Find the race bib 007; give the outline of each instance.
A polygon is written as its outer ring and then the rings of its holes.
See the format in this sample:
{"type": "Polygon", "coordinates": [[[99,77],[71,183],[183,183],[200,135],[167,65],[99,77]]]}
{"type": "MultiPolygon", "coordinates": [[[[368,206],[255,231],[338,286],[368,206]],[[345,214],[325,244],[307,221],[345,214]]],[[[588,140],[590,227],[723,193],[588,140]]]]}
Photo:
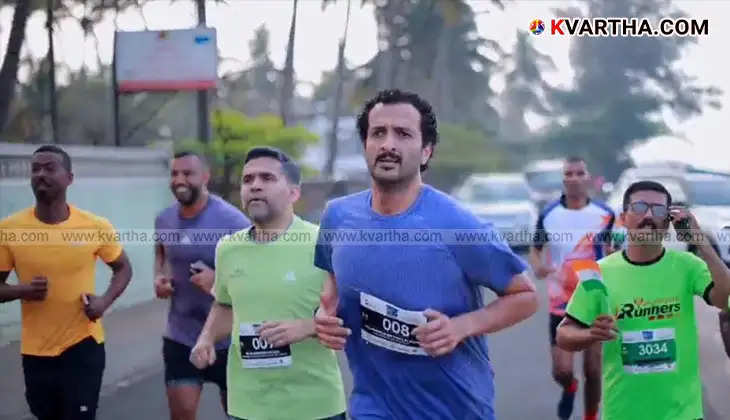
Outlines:
{"type": "Polygon", "coordinates": [[[428,355],[420,346],[412,331],[418,326],[428,322],[422,312],[404,310],[378,298],[361,292],[360,297],[361,316],[362,320],[361,337],[368,343],[397,352],[412,355],[428,355]]]}
{"type": "Polygon", "coordinates": [[[633,374],[672,372],[676,370],[676,347],[675,332],[674,328],[663,328],[659,329],[623,332],[622,337],[622,357],[625,372],[633,374]]]}
{"type": "Polygon", "coordinates": [[[244,368],[262,368],[283,367],[290,366],[292,362],[291,351],[290,345],[279,347],[274,347],[258,335],[256,331],[260,324],[245,324],[241,323],[239,333],[239,340],[242,363],[244,368]]]}

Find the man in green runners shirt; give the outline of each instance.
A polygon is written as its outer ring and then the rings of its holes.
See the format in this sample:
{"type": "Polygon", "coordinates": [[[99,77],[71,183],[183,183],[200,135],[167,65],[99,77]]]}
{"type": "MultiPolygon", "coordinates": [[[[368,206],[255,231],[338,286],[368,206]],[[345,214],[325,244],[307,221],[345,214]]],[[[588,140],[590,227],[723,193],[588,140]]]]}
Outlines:
{"type": "Polygon", "coordinates": [[[315,244],[318,236],[318,227],[303,220],[294,214],[293,205],[300,196],[300,169],[285,153],[273,148],[260,147],[250,150],[245,160],[241,184],[241,203],[254,226],[220,239],[216,249],[215,302],[191,355],[191,362],[200,368],[212,365],[216,357],[214,343],[231,336],[227,365],[228,411],[234,419],[285,420],[345,419],[345,394],[336,354],[320,344],[315,337],[313,314],[319,303],[320,292],[327,273],[313,266],[315,244]]]}
{"type": "Polygon", "coordinates": [[[603,420],[694,420],[703,418],[702,393],[698,347],[698,335],[694,306],[695,296],[703,297],[707,303],[721,309],[726,308],[730,289],[730,272],[703,235],[694,216],[685,209],[671,209],[671,196],[661,184],[650,181],[641,181],[631,185],[624,194],[622,220],[628,231],[627,246],[623,252],[612,254],[598,261],[600,272],[579,275],[581,281],[568,305],[566,317],[557,330],[557,344],[568,351],[579,351],[597,342],[603,342],[603,420]],[[697,246],[699,255],[663,248],[662,241],[671,222],[680,238],[697,246]]]}

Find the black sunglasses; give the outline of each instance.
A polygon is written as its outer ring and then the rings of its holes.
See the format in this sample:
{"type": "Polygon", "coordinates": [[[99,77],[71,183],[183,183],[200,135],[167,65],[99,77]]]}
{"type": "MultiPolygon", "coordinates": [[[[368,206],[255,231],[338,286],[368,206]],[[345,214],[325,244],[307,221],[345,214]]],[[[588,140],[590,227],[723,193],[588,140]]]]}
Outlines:
{"type": "Polygon", "coordinates": [[[629,209],[634,213],[642,215],[646,213],[649,208],[651,208],[652,214],[654,217],[663,218],[667,217],[669,214],[669,209],[666,205],[660,204],[650,204],[644,201],[637,201],[629,204],[629,209]]]}

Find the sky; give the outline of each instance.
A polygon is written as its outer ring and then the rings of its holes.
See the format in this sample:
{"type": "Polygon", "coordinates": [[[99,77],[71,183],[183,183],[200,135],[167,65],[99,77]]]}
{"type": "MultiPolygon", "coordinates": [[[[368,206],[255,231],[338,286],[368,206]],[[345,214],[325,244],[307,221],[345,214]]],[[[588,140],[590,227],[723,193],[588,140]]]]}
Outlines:
{"type": "MultiPolygon", "coordinates": [[[[697,43],[687,48],[683,57],[677,64],[684,72],[697,77],[701,84],[713,85],[724,91],[721,100],[725,109],[715,110],[707,108],[702,115],[685,121],[678,121],[668,112],[663,118],[679,136],[654,139],[634,149],[631,155],[639,162],[657,159],[674,159],[713,169],[730,170],[724,134],[726,110],[730,105],[730,80],[727,76],[727,36],[722,29],[724,22],[730,21],[730,2],[717,0],[687,0],[673,2],[693,18],[709,19],[709,35],[697,38],[697,43]]],[[[208,25],[216,28],[221,59],[218,73],[223,74],[245,68],[249,57],[249,43],[257,27],[263,24],[270,30],[271,58],[277,66],[283,66],[292,10],[292,0],[227,0],[227,4],[208,3],[208,25]]],[[[342,0],[322,11],[321,0],[299,0],[294,66],[299,80],[305,81],[298,88],[301,94],[311,93],[311,83],[319,82],[322,72],[335,68],[338,42],[344,28],[346,2],[342,0]]],[[[516,30],[528,30],[530,20],[537,18],[547,22],[556,16],[554,8],[565,7],[568,1],[520,0],[510,1],[504,11],[494,10],[488,0],[477,0],[469,2],[476,12],[489,11],[477,14],[477,24],[480,35],[498,42],[504,50],[511,50],[516,40],[516,30]]],[[[361,65],[374,55],[377,48],[373,5],[360,6],[360,0],[352,0],[352,10],[346,55],[349,65],[361,65]]],[[[96,50],[93,40],[84,40],[81,29],[74,20],[61,21],[56,34],[56,58],[76,71],[84,63],[93,70],[96,60],[96,50]]],[[[149,30],[189,28],[197,22],[194,4],[186,0],[159,0],[148,2],[143,11],[149,30]]],[[[556,66],[556,71],[545,70],[544,78],[553,85],[570,86],[574,75],[569,60],[571,36],[550,36],[546,33],[531,36],[535,49],[551,56],[556,66]]],[[[37,58],[46,53],[48,43],[44,26],[46,17],[39,12],[29,20],[25,47],[37,58]]],[[[111,15],[96,28],[102,61],[111,62],[115,19],[111,15]]],[[[120,30],[144,30],[145,24],[140,11],[130,10],[118,16],[117,25],[120,30]]],[[[12,15],[12,8],[0,8],[0,51],[5,51],[12,15]]],[[[492,87],[498,91],[505,85],[498,74],[492,81],[492,87]]],[[[528,122],[538,131],[543,122],[538,118],[529,118],[528,122]]],[[[83,16],[83,7],[73,11],[75,16],[83,16]]]]}

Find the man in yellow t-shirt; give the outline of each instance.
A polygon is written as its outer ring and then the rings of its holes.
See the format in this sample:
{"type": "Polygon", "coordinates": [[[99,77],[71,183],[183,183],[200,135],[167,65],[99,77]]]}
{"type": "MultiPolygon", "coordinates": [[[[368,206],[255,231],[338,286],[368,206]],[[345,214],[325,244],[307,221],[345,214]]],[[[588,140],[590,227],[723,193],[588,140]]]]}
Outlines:
{"type": "Polygon", "coordinates": [[[43,146],[34,152],[31,163],[31,186],[36,199],[35,206],[18,212],[0,221],[0,302],[21,299],[22,317],[21,349],[26,389],[26,398],[32,412],[38,419],[91,420],[95,418],[105,362],[104,333],[100,318],[127,286],[131,279],[132,269],[110,221],[66,203],[66,190],[73,180],[70,156],[57,146],[43,146]],[[110,285],[103,296],[95,296],[95,269],[97,256],[107,263],[113,271],[110,285]],[[17,286],[5,283],[11,270],[15,270],[18,280],[17,286]]]}

